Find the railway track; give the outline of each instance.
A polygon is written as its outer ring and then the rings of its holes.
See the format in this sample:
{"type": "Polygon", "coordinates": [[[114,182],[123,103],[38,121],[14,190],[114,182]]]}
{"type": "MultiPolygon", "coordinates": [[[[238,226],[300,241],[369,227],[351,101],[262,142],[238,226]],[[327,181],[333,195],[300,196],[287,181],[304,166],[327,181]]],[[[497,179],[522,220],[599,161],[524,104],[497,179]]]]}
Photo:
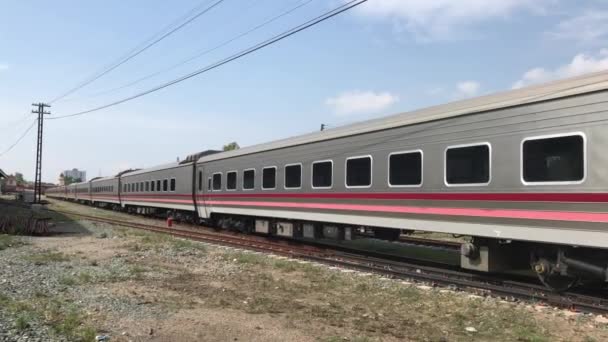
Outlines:
{"type": "MultiPolygon", "coordinates": [[[[80,217],[87,220],[167,234],[177,237],[227,246],[274,254],[350,269],[378,274],[396,279],[411,280],[464,290],[483,295],[489,295],[509,299],[525,300],[572,310],[594,313],[608,313],[608,300],[603,292],[589,294],[577,292],[555,293],[538,284],[525,281],[514,281],[504,277],[459,270],[445,265],[440,266],[402,258],[398,260],[387,260],[379,253],[370,252],[362,255],[362,251],[347,248],[331,249],[321,247],[317,244],[313,246],[283,241],[269,241],[265,238],[256,236],[218,232],[182,227],[169,228],[164,226],[140,223],[104,218],[67,211],[51,210],[59,213],[80,217]]],[[[454,248],[454,242],[432,241],[437,246],[445,242],[446,248],[454,248]]],[[[428,239],[420,239],[416,244],[421,245],[429,243],[428,239]]]]}

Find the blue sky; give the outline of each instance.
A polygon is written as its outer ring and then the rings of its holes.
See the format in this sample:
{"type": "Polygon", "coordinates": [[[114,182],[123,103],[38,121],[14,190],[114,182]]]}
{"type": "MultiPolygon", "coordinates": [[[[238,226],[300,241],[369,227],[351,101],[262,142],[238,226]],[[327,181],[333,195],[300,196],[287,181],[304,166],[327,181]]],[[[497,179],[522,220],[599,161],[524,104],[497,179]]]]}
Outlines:
{"type": "MultiPolygon", "coordinates": [[[[371,0],[366,4],[258,52],[167,89],[115,107],[79,117],[45,122],[43,180],[56,181],[62,170],[76,167],[87,171],[89,176],[110,175],[128,167],[147,167],[168,162],[200,150],[216,148],[234,140],[245,146],[318,130],[321,123],[334,126],[465,98],[608,68],[608,5],[605,1],[527,0],[371,0]]],[[[198,5],[213,2],[197,0],[163,1],[159,0],[53,1],[5,1],[0,19],[0,152],[13,143],[32,122],[25,118],[32,102],[49,101],[86,79],[198,5]]],[[[52,106],[53,116],[68,114],[114,101],[203,67],[339,5],[344,0],[313,0],[281,19],[181,67],[122,90],[99,94],[171,65],[217,45],[306,0],[227,0],[183,29],[102,78],[52,106]]],[[[35,130],[11,151],[0,157],[0,167],[7,172],[22,172],[32,180],[35,161],[35,130]]]]}

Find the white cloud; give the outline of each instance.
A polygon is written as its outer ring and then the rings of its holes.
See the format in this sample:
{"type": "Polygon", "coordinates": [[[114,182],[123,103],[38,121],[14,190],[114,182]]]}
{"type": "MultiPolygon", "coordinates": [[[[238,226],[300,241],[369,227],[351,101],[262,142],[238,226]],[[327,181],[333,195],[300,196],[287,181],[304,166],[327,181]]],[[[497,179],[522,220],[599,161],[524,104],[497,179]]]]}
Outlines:
{"type": "Polygon", "coordinates": [[[377,93],[372,91],[359,91],[355,91],[345,92],[335,97],[328,98],[325,102],[328,106],[332,107],[336,115],[343,116],[357,114],[373,113],[378,112],[386,108],[399,101],[399,97],[388,92],[377,93]]]}
{"type": "Polygon", "coordinates": [[[541,67],[536,67],[525,72],[521,78],[513,84],[512,88],[515,89],[521,88],[533,84],[540,83],[563,78],[572,77],[584,74],[608,69],[608,49],[602,49],[596,56],[580,53],[575,56],[570,63],[558,67],[552,70],[548,70],[541,67]]]}
{"type": "Polygon", "coordinates": [[[459,82],[456,86],[456,97],[459,98],[465,98],[472,97],[478,94],[480,87],[480,83],[475,81],[462,81],[464,82],[459,82]]]}
{"type": "Polygon", "coordinates": [[[413,34],[419,40],[423,41],[448,39],[458,35],[458,31],[462,31],[468,27],[482,22],[486,22],[507,17],[517,11],[524,11],[538,13],[544,11],[546,5],[554,0],[375,0],[358,7],[358,13],[364,16],[381,20],[392,19],[395,27],[396,31],[406,31],[413,34]]]}
{"type": "Polygon", "coordinates": [[[588,10],[577,16],[569,18],[560,22],[553,31],[547,33],[550,38],[562,40],[570,40],[579,43],[596,43],[605,41],[608,37],[608,11],[594,10],[588,10]]]}

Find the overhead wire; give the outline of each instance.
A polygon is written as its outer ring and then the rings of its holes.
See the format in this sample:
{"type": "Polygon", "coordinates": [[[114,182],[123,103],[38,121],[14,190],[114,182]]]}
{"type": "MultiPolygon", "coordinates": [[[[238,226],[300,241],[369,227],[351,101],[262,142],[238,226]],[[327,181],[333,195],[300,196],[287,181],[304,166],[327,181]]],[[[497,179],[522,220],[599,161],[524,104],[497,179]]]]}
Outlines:
{"type": "Polygon", "coordinates": [[[48,118],[48,120],[55,120],[84,115],[121,104],[155,92],[199,75],[241,58],[252,53],[282,40],[298,33],[306,29],[325,21],[368,1],[369,0],[352,0],[320,15],[304,23],[292,28],[262,42],[248,48],[210,65],[198,70],[134,95],[100,106],[90,109],[66,115],[56,116],[52,118],[48,118]]]}
{"type": "Polygon", "coordinates": [[[9,152],[26,136],[31,130],[35,125],[37,122],[37,120],[34,120],[33,122],[19,138],[9,147],[1,153],[0,152],[0,157],[4,156],[5,154],[9,152]]]}
{"type": "Polygon", "coordinates": [[[302,7],[312,2],[314,0],[307,0],[305,1],[297,1],[296,5],[272,17],[248,30],[241,33],[211,48],[200,51],[193,56],[183,60],[171,66],[142,77],[121,86],[98,92],[91,95],[91,97],[96,97],[102,95],[104,95],[127,88],[149,79],[177,68],[229,44],[262,28],[285,16],[290,14],[302,7]]]}
{"type": "MultiPolygon", "coordinates": [[[[52,104],[64,98],[90,84],[114,70],[158,43],[189,24],[220,4],[226,0],[217,0],[212,4],[192,16],[184,22],[166,32],[159,37],[150,39],[146,42],[142,43],[143,47],[133,49],[131,53],[128,54],[117,62],[112,64],[104,70],[96,74],[90,78],[79,84],[75,87],[49,101],[48,103],[52,104]]],[[[200,9],[200,6],[196,7],[200,9]]],[[[192,9],[190,13],[192,13],[192,9]]]]}

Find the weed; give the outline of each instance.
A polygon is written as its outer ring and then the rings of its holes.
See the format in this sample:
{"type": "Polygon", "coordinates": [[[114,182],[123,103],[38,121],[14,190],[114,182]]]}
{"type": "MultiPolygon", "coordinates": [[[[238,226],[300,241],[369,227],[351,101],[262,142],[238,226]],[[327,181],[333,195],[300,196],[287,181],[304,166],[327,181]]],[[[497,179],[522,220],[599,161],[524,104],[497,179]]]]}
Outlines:
{"type": "Polygon", "coordinates": [[[49,263],[58,262],[65,262],[70,260],[66,255],[60,252],[56,252],[46,251],[47,252],[42,252],[30,255],[25,258],[27,260],[37,265],[44,265],[49,263]]]}
{"type": "Polygon", "coordinates": [[[81,272],[77,275],[78,283],[81,284],[91,283],[93,280],[93,275],[90,273],[86,271],[82,272],[81,272]]]}
{"type": "Polygon", "coordinates": [[[235,262],[240,264],[261,265],[265,265],[267,262],[267,257],[251,253],[237,252],[233,253],[227,253],[223,255],[224,260],[235,262]]]}
{"type": "Polygon", "coordinates": [[[172,248],[177,251],[190,250],[196,250],[201,252],[205,252],[206,250],[205,246],[203,244],[188,240],[183,239],[173,238],[172,244],[172,248]]]}
{"type": "Polygon", "coordinates": [[[75,277],[67,275],[64,275],[59,277],[58,282],[63,285],[70,286],[76,285],[77,281],[77,280],[75,277]]]}
{"type": "Polygon", "coordinates": [[[28,314],[24,313],[23,313],[19,315],[15,321],[15,328],[19,331],[23,331],[30,327],[30,322],[31,318],[28,314]]]}
{"type": "Polygon", "coordinates": [[[298,266],[295,262],[291,261],[283,260],[278,260],[273,263],[274,267],[287,273],[294,272],[298,270],[298,266]]]}
{"type": "Polygon", "coordinates": [[[10,247],[16,247],[21,246],[25,244],[23,240],[20,238],[13,236],[4,234],[0,234],[0,251],[6,249],[10,247]]]}

